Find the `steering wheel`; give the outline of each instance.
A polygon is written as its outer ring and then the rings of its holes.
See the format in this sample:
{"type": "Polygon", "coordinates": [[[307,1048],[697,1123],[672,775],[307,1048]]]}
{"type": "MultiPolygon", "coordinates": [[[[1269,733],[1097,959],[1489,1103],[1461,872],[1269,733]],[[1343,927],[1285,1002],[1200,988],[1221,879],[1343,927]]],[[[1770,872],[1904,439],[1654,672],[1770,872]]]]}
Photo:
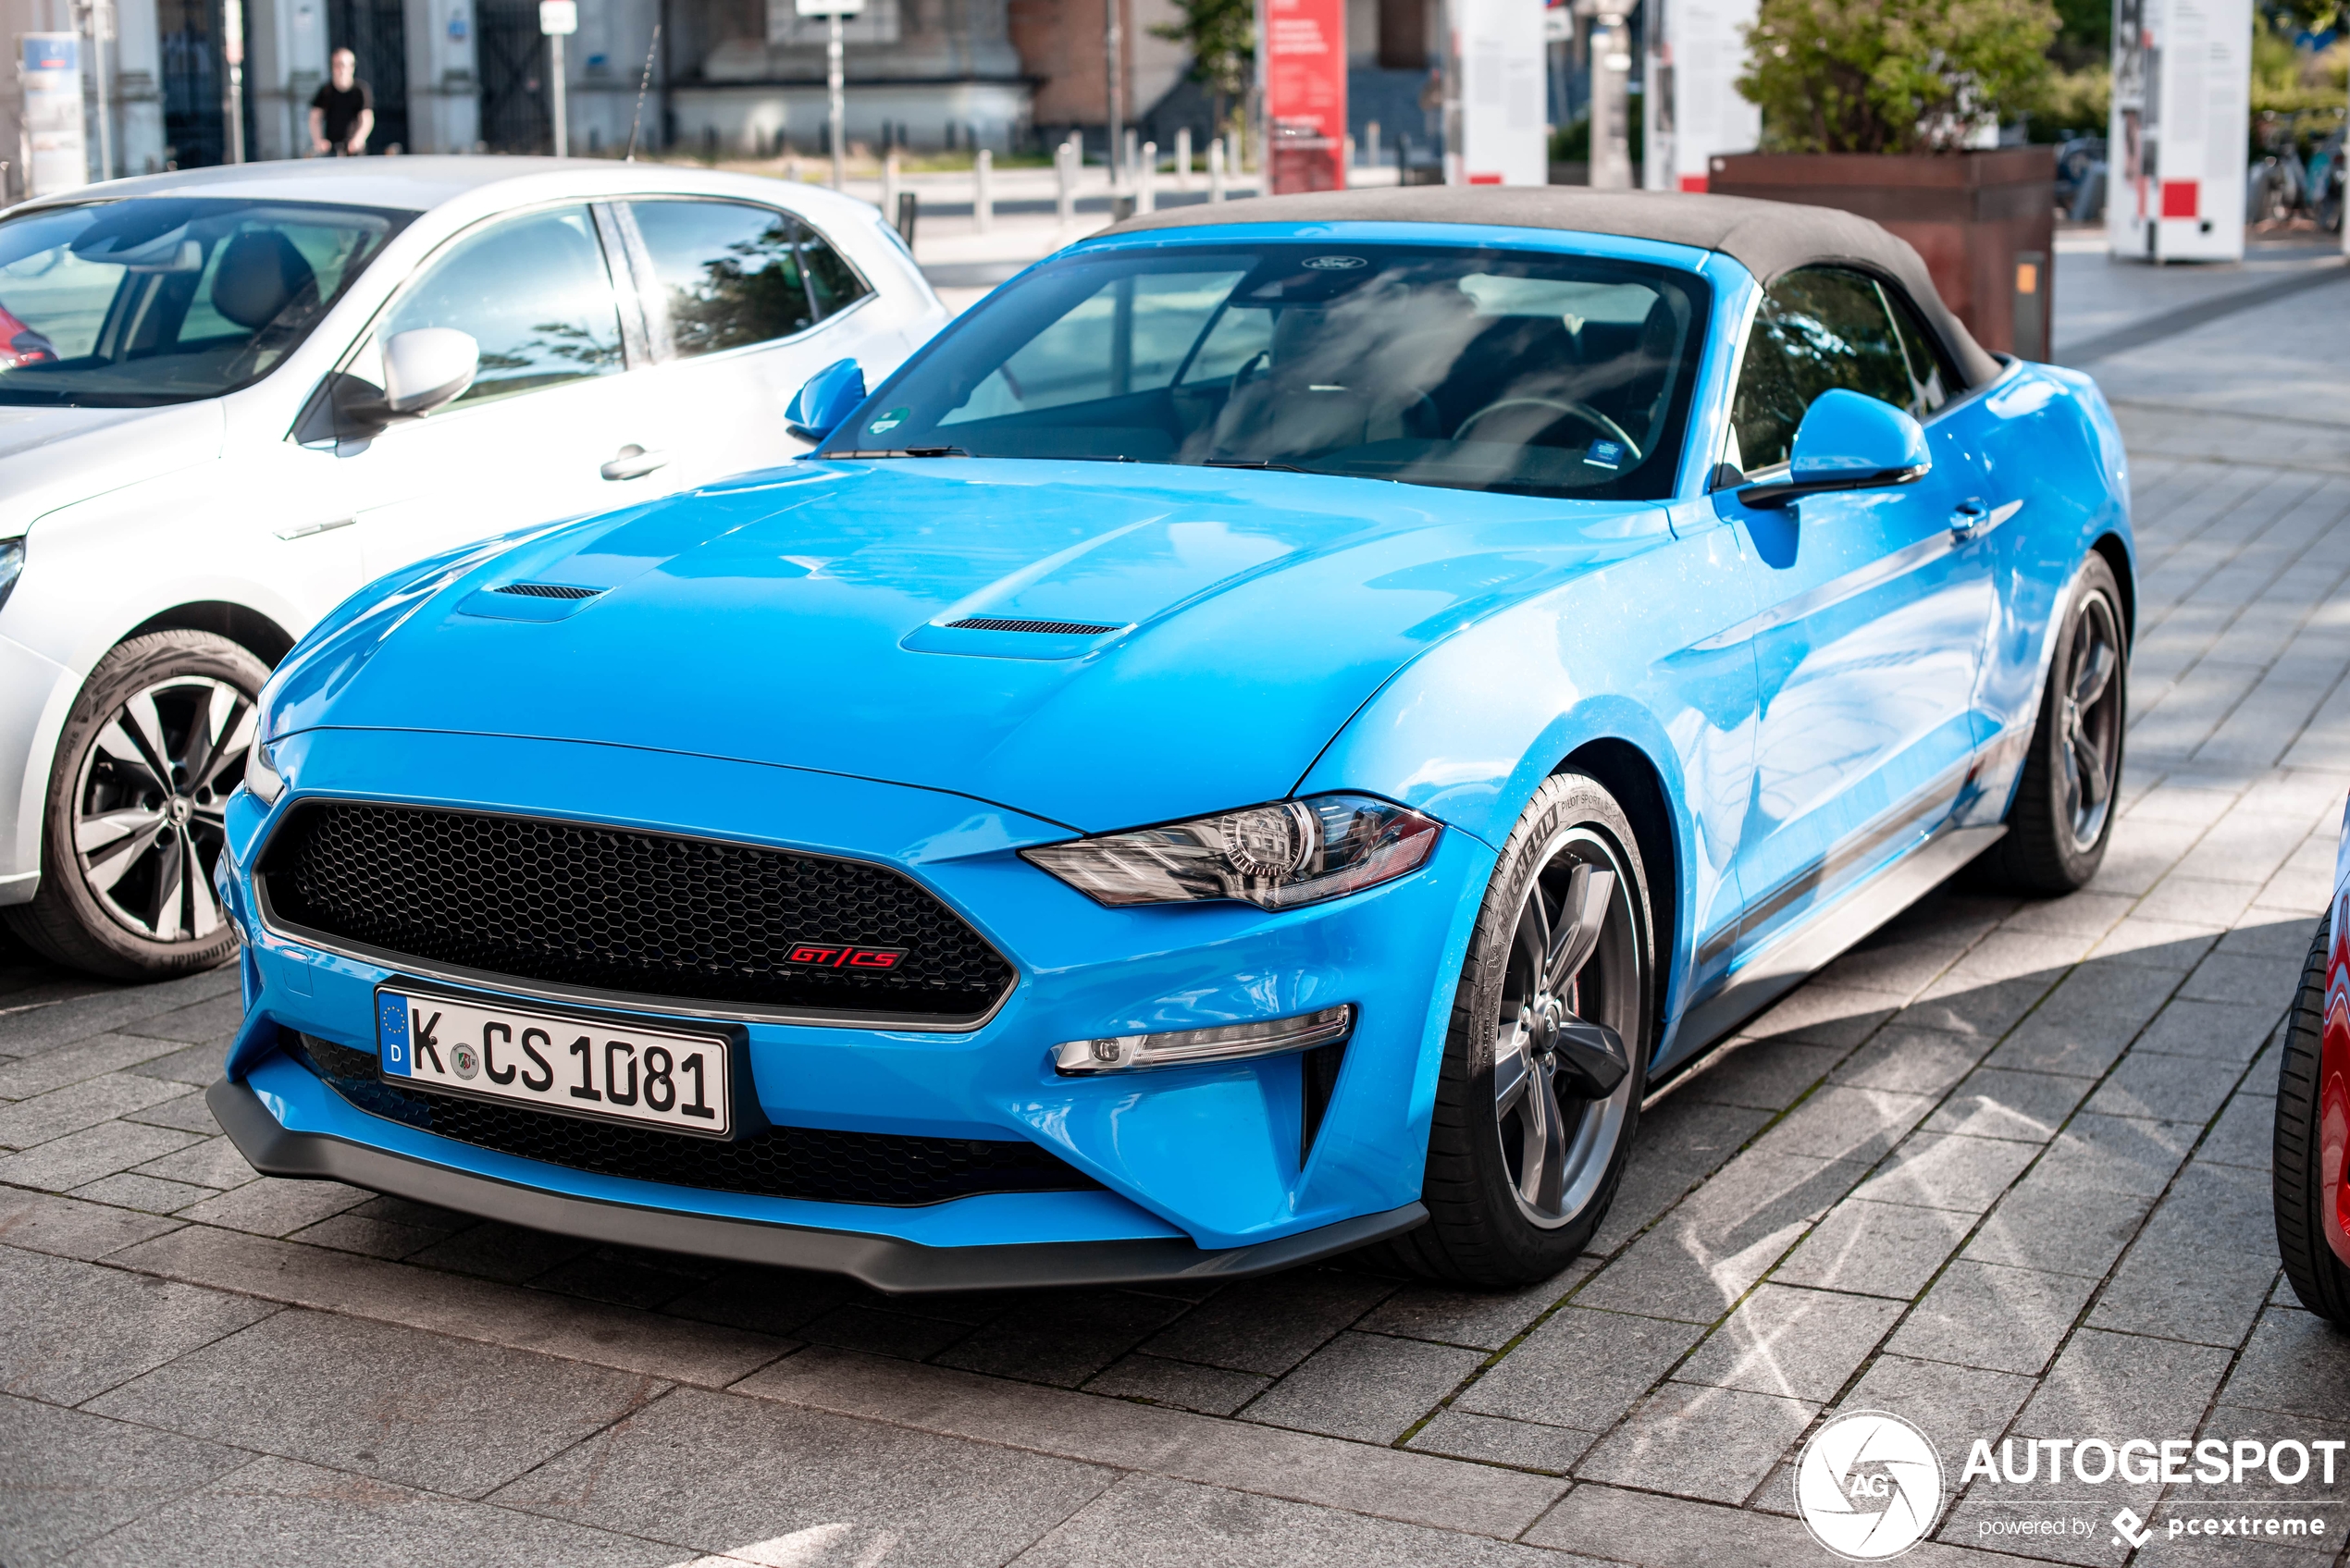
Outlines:
{"type": "Polygon", "coordinates": [[[1466,439],[1472,427],[1488,416],[1508,410],[1524,407],[1543,408],[1577,420],[1609,438],[1623,444],[1636,463],[1644,456],[1638,444],[1612,419],[1588,405],[1540,397],[1515,397],[1498,400],[1472,413],[1456,429],[1453,438],[1456,441],[1466,439]]]}

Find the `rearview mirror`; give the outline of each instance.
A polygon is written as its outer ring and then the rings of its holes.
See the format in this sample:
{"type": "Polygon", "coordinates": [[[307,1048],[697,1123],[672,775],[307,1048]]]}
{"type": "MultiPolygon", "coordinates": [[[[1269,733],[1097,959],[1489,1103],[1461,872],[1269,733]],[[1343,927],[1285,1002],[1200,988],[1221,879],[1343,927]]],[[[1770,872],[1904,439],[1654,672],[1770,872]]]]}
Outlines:
{"type": "Polygon", "coordinates": [[[1845,389],[1831,389],[1813,401],[1798,427],[1787,476],[1749,485],[1737,492],[1743,504],[1758,508],[1780,508],[1807,494],[1861,489],[1914,482],[1930,471],[1931,458],[1923,430],[1908,413],[1882,401],[1845,389]]]}
{"type": "Polygon", "coordinates": [[[861,368],[855,359],[843,359],[815,373],[792,399],[785,414],[788,429],[794,434],[820,444],[827,439],[868,395],[861,368]]]}
{"type": "Polygon", "coordinates": [[[468,389],[478,372],[479,346],[471,335],[452,328],[428,327],[406,330],[390,337],[383,345],[384,412],[391,418],[417,418],[455,400],[468,389]]]}

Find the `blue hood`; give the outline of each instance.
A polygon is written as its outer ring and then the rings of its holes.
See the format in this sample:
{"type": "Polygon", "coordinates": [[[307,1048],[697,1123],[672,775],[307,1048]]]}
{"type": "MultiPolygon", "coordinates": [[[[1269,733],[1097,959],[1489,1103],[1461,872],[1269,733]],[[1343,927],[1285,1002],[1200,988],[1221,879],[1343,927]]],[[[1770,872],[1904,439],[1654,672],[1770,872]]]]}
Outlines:
{"type": "Polygon", "coordinates": [[[959,792],[1090,832],[1169,820],[1283,796],[1362,703],[1416,654],[1473,619],[1669,535],[1661,507],[1529,499],[1304,475],[1063,462],[906,460],[800,463],[397,574],[338,611],[280,671],[268,703],[271,737],[317,725],[476,732],[640,747],[841,773],[959,792]],[[516,582],[593,591],[591,597],[554,598],[499,591],[516,582]],[[971,620],[1046,623],[1048,631],[955,627],[971,620]]]}

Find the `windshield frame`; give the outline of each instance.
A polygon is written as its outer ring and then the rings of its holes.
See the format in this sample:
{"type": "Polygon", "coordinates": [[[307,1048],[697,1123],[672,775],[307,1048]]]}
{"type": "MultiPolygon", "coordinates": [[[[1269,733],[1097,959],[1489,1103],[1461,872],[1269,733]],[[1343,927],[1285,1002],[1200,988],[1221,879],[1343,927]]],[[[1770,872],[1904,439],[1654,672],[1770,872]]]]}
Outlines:
{"type": "MultiPolygon", "coordinates": [[[[1114,252],[1246,252],[1279,246],[1356,244],[1391,249],[1481,253],[1503,262],[1552,263],[1575,260],[1667,274],[1688,299],[1688,318],[1656,456],[1664,459],[1641,494],[1626,494],[1614,486],[1576,489],[1525,484],[1448,484],[1436,478],[1309,467],[1291,469],[1318,478],[1357,479],[1515,497],[1614,504],[1670,504],[1701,490],[1714,440],[1714,410],[1724,369],[1720,323],[1745,303],[1743,269],[1719,267],[1722,258],[1695,246],[1585,231],[1386,221],[1301,225],[1269,222],[1217,224],[1098,237],[1066,248],[1018,274],[1003,289],[1023,287],[1039,271],[1070,263],[1103,261],[1114,252]]],[[[865,423],[975,328],[992,302],[984,299],[926,342],[879,384],[854,412],[803,458],[844,460],[893,456],[952,456],[965,461],[1118,462],[1151,468],[1283,469],[1284,464],[1205,463],[1148,457],[1050,456],[971,453],[950,443],[953,425],[939,425],[937,437],[901,450],[882,450],[879,440],[860,440],[865,423]]]]}
{"type": "MultiPolygon", "coordinates": [[[[137,202],[210,203],[226,209],[251,211],[309,211],[331,217],[348,216],[383,224],[382,233],[365,255],[343,271],[332,294],[321,297],[306,321],[290,333],[268,364],[232,382],[194,391],[46,391],[30,383],[14,387],[15,376],[0,376],[0,407],[116,409],[172,406],[212,401],[262,383],[298,356],[303,346],[406,228],[423,215],[413,209],[354,203],[247,196],[211,196],[192,191],[162,191],[133,194],[76,198],[19,206],[0,216],[0,234],[10,225],[137,202]]],[[[272,322],[255,329],[248,344],[274,327],[272,322]]]]}

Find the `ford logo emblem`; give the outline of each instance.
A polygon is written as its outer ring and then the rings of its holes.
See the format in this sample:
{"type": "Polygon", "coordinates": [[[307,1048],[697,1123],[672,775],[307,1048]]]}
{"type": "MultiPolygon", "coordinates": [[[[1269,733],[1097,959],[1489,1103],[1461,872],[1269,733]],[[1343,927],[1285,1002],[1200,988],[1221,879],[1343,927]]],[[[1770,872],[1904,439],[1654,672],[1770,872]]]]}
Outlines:
{"type": "Polygon", "coordinates": [[[1306,258],[1302,265],[1307,268],[1320,270],[1349,270],[1360,268],[1369,265],[1365,257],[1347,255],[1322,255],[1306,258]]]}

